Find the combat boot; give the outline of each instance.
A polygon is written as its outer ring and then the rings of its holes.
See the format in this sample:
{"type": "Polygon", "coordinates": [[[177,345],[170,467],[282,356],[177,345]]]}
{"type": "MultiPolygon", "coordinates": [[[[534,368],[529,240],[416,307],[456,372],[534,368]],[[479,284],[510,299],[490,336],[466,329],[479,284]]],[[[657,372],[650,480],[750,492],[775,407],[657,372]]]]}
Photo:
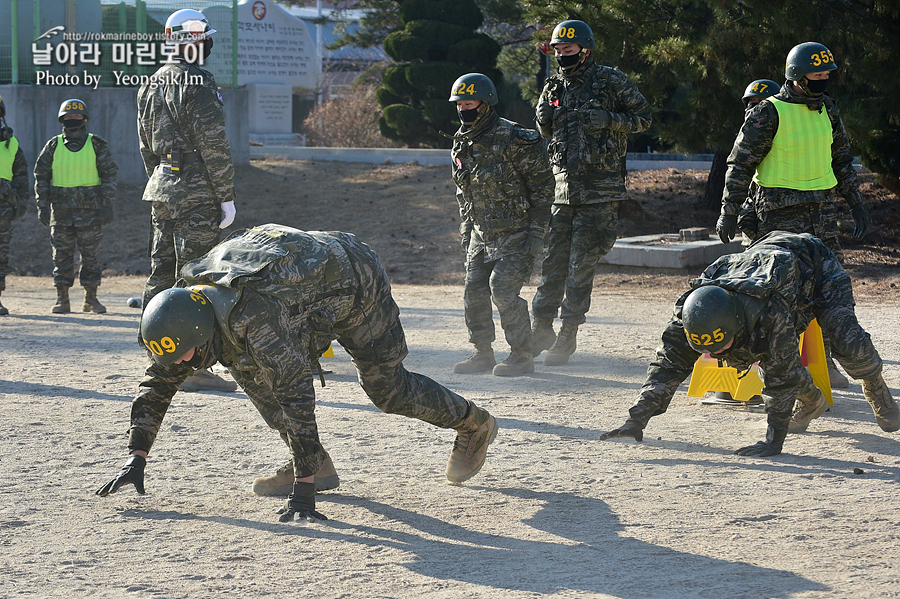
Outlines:
{"type": "MultiPolygon", "coordinates": [[[[259,478],[254,481],[251,489],[254,494],[266,496],[288,496],[292,492],[295,479],[292,460],[288,462],[278,469],[273,476],[259,478]]],[[[330,456],[326,453],[325,460],[321,468],[315,473],[314,478],[317,492],[339,488],[340,480],[330,456]]]]}
{"type": "Polygon", "coordinates": [[[493,375],[504,377],[512,377],[521,375],[527,373],[534,372],[534,356],[530,350],[513,349],[508,358],[493,367],[493,375]]]}
{"type": "Polygon", "coordinates": [[[477,474],[482,469],[488,447],[496,437],[498,426],[495,418],[486,411],[477,407],[474,403],[469,402],[469,411],[462,423],[453,428],[458,432],[447,466],[446,476],[451,483],[459,484],[468,480],[477,474]]]}
{"type": "Polygon", "coordinates": [[[52,313],[61,314],[70,312],[70,303],[68,291],[68,287],[66,286],[60,285],[56,287],[58,295],[56,303],[51,310],[52,313]]]}
{"type": "Polygon", "coordinates": [[[7,315],[9,314],[8,309],[3,306],[1,302],[0,305],[0,316],[7,315]]]}
{"type": "Polygon", "coordinates": [[[84,289],[83,312],[92,312],[100,314],[106,313],[106,308],[101,304],[97,298],[97,287],[85,287],[84,289]]]}
{"type": "Polygon", "coordinates": [[[476,344],[474,353],[468,358],[454,365],[454,373],[461,374],[470,374],[487,372],[491,371],[496,364],[495,356],[490,344],[476,344]]]}
{"type": "Polygon", "coordinates": [[[791,433],[798,433],[806,431],[810,422],[819,417],[827,410],[827,401],[823,394],[819,392],[814,402],[806,403],[796,399],[791,419],[787,430],[791,433]]]}
{"type": "Polygon", "coordinates": [[[900,409],[891,394],[881,374],[875,378],[862,381],[862,389],[865,397],[872,407],[877,423],[884,432],[894,432],[900,430],[900,409]]]}
{"type": "Polygon", "coordinates": [[[555,342],[546,355],[544,361],[545,366],[553,366],[566,364],[570,356],[576,351],[576,336],[579,325],[573,324],[564,320],[558,336],[555,342]]]}
{"type": "Polygon", "coordinates": [[[848,379],[839,371],[832,357],[830,352],[826,352],[826,360],[830,384],[833,389],[844,389],[848,388],[850,384],[848,379]]]}
{"type": "Polygon", "coordinates": [[[532,323],[532,344],[533,356],[536,357],[543,351],[552,347],[557,338],[556,334],[553,329],[553,318],[535,317],[532,323]]]}

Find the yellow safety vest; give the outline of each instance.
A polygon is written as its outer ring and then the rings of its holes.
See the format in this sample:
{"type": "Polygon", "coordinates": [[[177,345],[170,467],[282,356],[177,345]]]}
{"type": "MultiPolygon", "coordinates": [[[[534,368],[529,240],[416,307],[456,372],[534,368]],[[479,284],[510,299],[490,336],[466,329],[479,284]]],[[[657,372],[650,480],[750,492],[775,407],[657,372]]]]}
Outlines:
{"type": "Polygon", "coordinates": [[[838,185],[832,166],[832,148],[833,139],[832,126],[827,111],[810,110],[805,104],[790,103],[770,98],[777,111],[779,119],[778,129],[773,141],[771,150],[758,166],[753,180],[763,187],[772,188],[783,188],[806,191],[830,189],[838,185]]]}
{"type": "Polygon", "coordinates": [[[19,145],[17,140],[14,136],[9,139],[9,147],[7,148],[5,142],[0,142],[0,179],[12,181],[13,172],[12,170],[15,158],[19,145]]]}
{"type": "Polygon", "coordinates": [[[52,165],[52,186],[65,188],[97,186],[101,183],[96,164],[96,156],[92,142],[93,134],[88,134],[87,140],[81,150],[74,152],[65,147],[63,134],[57,137],[57,146],[54,153],[52,165]]]}

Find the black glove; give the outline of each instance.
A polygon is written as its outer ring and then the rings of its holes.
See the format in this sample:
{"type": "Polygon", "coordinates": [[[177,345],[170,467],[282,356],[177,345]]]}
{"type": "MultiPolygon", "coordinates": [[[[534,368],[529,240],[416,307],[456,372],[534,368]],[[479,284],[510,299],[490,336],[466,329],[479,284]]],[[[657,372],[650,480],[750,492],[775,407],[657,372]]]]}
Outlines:
{"type": "Polygon", "coordinates": [[[326,516],[316,511],[315,506],[315,483],[303,483],[294,481],[293,486],[293,491],[287,499],[284,506],[278,509],[276,513],[280,515],[279,522],[300,521],[314,522],[318,520],[329,520],[326,516]]]}
{"type": "Polygon", "coordinates": [[[723,244],[727,244],[734,238],[737,232],[737,215],[720,215],[720,216],[716,224],[716,231],[723,244]]]}
{"type": "Polygon", "coordinates": [[[543,102],[538,104],[536,111],[536,119],[539,124],[547,124],[552,120],[555,108],[551,103],[543,102]]]}
{"type": "Polygon", "coordinates": [[[103,497],[116,492],[122,487],[129,484],[133,484],[138,494],[145,495],[144,482],[144,470],[146,463],[146,459],[139,455],[131,455],[115,478],[102,486],[95,494],[103,497]]]}
{"type": "Polygon", "coordinates": [[[38,214],[38,218],[41,224],[45,226],[50,226],[50,217],[51,211],[49,207],[41,207],[39,206],[37,210],[38,214]]]}
{"type": "Polygon", "coordinates": [[[768,457],[781,454],[784,441],[788,431],[787,425],[783,428],[777,428],[769,424],[765,441],[761,441],[753,445],[741,448],[734,452],[735,455],[760,457],[768,457]]]}
{"type": "Polygon", "coordinates": [[[863,204],[858,204],[850,209],[851,215],[855,223],[854,238],[859,239],[863,237],[868,227],[868,219],[867,212],[863,204]]]}
{"type": "Polygon", "coordinates": [[[609,112],[601,109],[590,109],[583,112],[587,118],[588,123],[592,128],[599,129],[607,128],[610,126],[612,119],[609,112]]]}
{"type": "Polygon", "coordinates": [[[101,225],[106,225],[113,221],[113,209],[112,205],[103,205],[99,210],[99,214],[101,225]]]}
{"type": "Polygon", "coordinates": [[[628,419],[625,424],[621,427],[608,432],[602,433],[600,436],[600,440],[606,440],[616,438],[634,438],[636,442],[641,442],[643,438],[643,428],[636,420],[628,419]]]}
{"type": "Polygon", "coordinates": [[[537,235],[529,234],[524,243],[523,248],[524,253],[531,256],[536,256],[543,250],[544,244],[543,238],[537,235]]]}

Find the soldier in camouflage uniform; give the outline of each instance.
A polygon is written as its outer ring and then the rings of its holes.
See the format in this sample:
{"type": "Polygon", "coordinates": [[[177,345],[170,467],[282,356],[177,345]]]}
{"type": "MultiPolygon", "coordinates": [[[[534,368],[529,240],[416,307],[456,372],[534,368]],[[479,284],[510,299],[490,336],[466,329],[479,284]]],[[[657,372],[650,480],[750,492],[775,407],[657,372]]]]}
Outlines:
{"type": "MultiPolygon", "coordinates": [[[[152,203],[152,239],[150,245],[151,271],[143,292],[142,305],[146,306],[154,295],[174,285],[180,268],[186,263],[203,255],[218,243],[221,231],[233,222],[235,214],[234,170],[225,129],[223,101],[212,74],[198,66],[199,61],[208,57],[213,45],[213,30],[201,12],[184,8],[170,15],[166,23],[166,43],[175,47],[174,59],[161,67],[138,91],[138,128],[141,154],[149,180],[142,199],[152,203]]],[[[200,371],[185,383],[185,390],[210,389],[232,391],[237,386],[206,371],[200,371]]]]}
{"type": "Polygon", "coordinates": [[[455,102],[462,125],[455,135],[451,153],[453,178],[456,184],[461,221],[460,229],[462,244],[467,253],[464,302],[469,341],[476,346],[472,357],[454,365],[454,372],[466,374],[491,371],[498,376],[516,376],[533,371],[532,335],[527,302],[518,295],[532,272],[536,256],[542,249],[552,201],[554,183],[545,148],[537,132],[500,117],[493,107],[497,102],[497,93],[491,80],[482,74],[470,73],[454,81],[449,100],[455,102]],[[509,357],[497,365],[491,345],[495,337],[491,300],[497,305],[503,330],[511,349],[509,357]]]}
{"type": "Polygon", "coordinates": [[[626,134],[645,131],[651,124],[650,106],[639,91],[621,71],[595,63],[592,51],[596,45],[591,29],[581,21],[565,21],[558,25],[551,40],[559,66],[559,72],[547,80],[536,108],[536,121],[541,135],[549,140],[549,155],[555,179],[555,198],[550,221],[546,255],[542,264],[541,283],[533,300],[533,348],[535,356],[549,347],[544,363],[549,366],[565,364],[576,348],[576,334],[589,308],[595,268],[598,262],[614,246],[618,221],[618,204],[625,192],[624,160],[627,146],[626,134]],[[558,312],[563,322],[558,338],[551,325],[558,312]]]}
{"type": "MultiPolygon", "coordinates": [[[[834,100],[825,93],[829,73],[837,68],[830,51],[823,44],[808,42],[795,46],[788,54],[785,71],[787,81],[777,94],[761,102],[749,111],[729,157],[721,213],[715,229],[725,244],[736,234],[740,206],[753,182],[751,194],[758,222],[756,237],[775,230],[814,234],[822,240],[843,263],[843,252],[838,240],[835,200],[838,194],[847,202],[856,225],[854,235],[860,239],[866,232],[868,219],[850,151],[850,143],[834,100]]],[[[829,372],[833,386],[846,388],[850,383],[836,368],[827,350],[829,372]]],[[[826,337],[826,350],[831,343],[826,337]]]]}
{"type": "Polygon", "coordinates": [[[182,272],[187,289],[176,288],[160,292],[146,308],[140,328],[153,358],[132,406],[129,449],[132,454],[120,474],[97,492],[105,496],[125,484],[134,484],[142,494],[145,459],[177,387],[194,369],[218,362],[226,365],[269,425],[288,438],[296,478],[291,495],[282,511],[282,520],[325,518],[315,510],[313,474],[323,466],[325,455],[318,437],[312,372],[309,356],[318,356],[335,338],[353,359],[362,388],[379,409],[458,431],[447,467],[447,478],[454,483],[464,482],[481,470],[488,446],[497,434],[497,422],[489,413],[425,376],[406,371],[402,363],[408,352],[397,306],[391,295],[389,279],[376,254],[351,234],[335,232],[305,232],[270,223],[234,234],[205,256],[186,265],[182,272]]]}
{"type": "MultiPolygon", "coordinates": [[[[28,187],[27,164],[22,150],[12,130],[5,121],[6,109],[2,97],[0,97],[0,295],[5,290],[6,276],[10,272],[8,260],[10,248],[12,221],[24,215],[27,207],[28,187]]],[[[8,310],[0,302],[0,316],[9,314],[8,310]]]]}
{"type": "Polygon", "coordinates": [[[84,291],[83,312],[105,313],[106,309],[97,299],[97,290],[101,282],[102,267],[99,262],[99,251],[102,240],[102,226],[112,222],[118,169],[109,151],[107,142],[98,136],[88,133],[86,127],[89,117],[86,105],[82,100],[73,98],[62,102],[57,119],[63,126],[63,133],[48,140],[38,157],[34,168],[35,192],[38,215],[41,224],[50,227],[53,261],[53,282],[57,290],[57,300],[51,311],[55,313],[70,313],[70,304],[68,290],[74,284],[76,243],[81,257],[79,279],[84,291]]]}
{"type": "Polygon", "coordinates": [[[814,317],[833,341],[833,353],[850,375],[862,381],[863,393],[873,409],[877,423],[886,432],[900,431],[900,412],[882,376],[882,360],[855,316],[851,282],[835,256],[820,239],[808,234],[796,234],[777,231],[763,236],[742,253],[724,255],[707,268],[675,305],[674,315],[663,333],[656,358],[650,365],[646,380],[624,426],[601,435],[601,439],[630,436],[639,442],[650,418],[666,411],[678,387],[691,373],[698,356],[706,352],[745,372],[757,361],[763,374],[768,427],[765,441],[735,451],[737,455],[768,456],[780,454],[791,423],[805,425],[826,411],[826,400],[800,359],[799,337],[814,317]],[[815,407],[805,413],[791,412],[796,401],[815,407]]]}

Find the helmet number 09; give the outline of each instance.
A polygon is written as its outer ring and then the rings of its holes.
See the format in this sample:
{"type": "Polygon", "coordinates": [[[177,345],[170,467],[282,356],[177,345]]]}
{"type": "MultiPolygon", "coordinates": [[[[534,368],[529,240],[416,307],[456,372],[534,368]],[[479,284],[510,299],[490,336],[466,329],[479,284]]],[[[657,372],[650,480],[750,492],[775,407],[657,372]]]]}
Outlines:
{"type": "Polygon", "coordinates": [[[172,353],[177,349],[177,345],[169,336],[164,337],[158,342],[154,340],[147,343],[148,348],[155,354],[160,356],[166,353],[172,353]]]}
{"type": "Polygon", "coordinates": [[[717,328],[711,335],[707,334],[700,335],[696,334],[690,334],[691,341],[694,345],[703,346],[707,346],[719,343],[724,340],[724,335],[721,330],[721,328],[717,328]]]}
{"type": "Polygon", "coordinates": [[[819,66],[833,62],[833,58],[828,50],[824,50],[817,53],[814,53],[811,57],[811,59],[813,66],[819,66]]]}

